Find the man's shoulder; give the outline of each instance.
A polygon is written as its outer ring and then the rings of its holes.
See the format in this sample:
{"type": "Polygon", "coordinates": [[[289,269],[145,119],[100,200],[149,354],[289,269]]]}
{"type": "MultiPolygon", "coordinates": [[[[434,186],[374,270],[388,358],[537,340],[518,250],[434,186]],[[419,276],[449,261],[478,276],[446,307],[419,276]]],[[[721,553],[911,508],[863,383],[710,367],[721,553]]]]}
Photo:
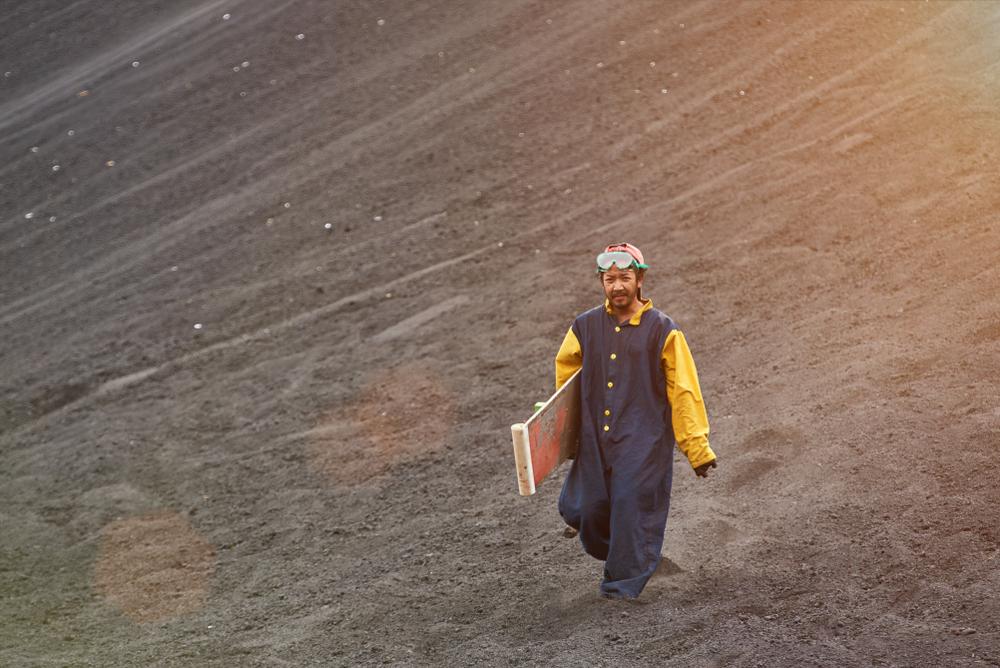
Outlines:
{"type": "Polygon", "coordinates": [[[679,327],[676,322],[667,314],[654,306],[641,316],[645,318],[649,317],[653,321],[659,326],[669,331],[680,328],[679,327]]]}
{"type": "Polygon", "coordinates": [[[607,313],[604,305],[599,305],[585,311],[576,316],[575,321],[580,321],[592,319],[607,313]]]}

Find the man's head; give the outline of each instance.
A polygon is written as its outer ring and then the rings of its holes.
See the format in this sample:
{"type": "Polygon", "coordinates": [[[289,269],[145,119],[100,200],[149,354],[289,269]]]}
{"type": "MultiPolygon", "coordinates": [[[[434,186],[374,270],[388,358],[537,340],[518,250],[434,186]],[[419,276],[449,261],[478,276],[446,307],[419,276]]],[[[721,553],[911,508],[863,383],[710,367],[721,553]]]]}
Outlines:
{"type": "Polygon", "coordinates": [[[611,306],[616,309],[628,309],[636,299],[641,299],[641,289],[645,272],[648,267],[644,262],[641,250],[628,243],[610,244],[597,258],[598,272],[605,294],[611,306]]]}

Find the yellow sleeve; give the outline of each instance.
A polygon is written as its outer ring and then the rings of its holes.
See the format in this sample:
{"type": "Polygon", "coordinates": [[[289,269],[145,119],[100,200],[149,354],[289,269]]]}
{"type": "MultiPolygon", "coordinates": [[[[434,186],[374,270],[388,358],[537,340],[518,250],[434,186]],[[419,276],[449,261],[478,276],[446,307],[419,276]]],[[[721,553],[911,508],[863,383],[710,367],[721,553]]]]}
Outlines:
{"type": "Polygon", "coordinates": [[[582,350],[579,342],[571,327],[567,332],[557,354],[555,362],[556,384],[557,391],[582,365],[582,350]]]}
{"type": "Polygon", "coordinates": [[[682,331],[674,330],[668,335],[662,352],[661,361],[666,379],[666,393],[670,405],[674,434],[679,448],[688,459],[693,469],[716,459],[708,441],[709,425],[693,359],[682,331]]]}

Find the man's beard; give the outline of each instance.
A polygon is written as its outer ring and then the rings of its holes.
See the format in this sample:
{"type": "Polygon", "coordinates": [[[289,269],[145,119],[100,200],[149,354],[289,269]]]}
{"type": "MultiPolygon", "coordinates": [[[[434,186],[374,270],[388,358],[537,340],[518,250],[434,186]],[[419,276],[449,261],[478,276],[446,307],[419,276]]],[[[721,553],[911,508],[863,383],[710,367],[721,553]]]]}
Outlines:
{"type": "Polygon", "coordinates": [[[614,305],[616,304],[616,300],[621,298],[625,298],[625,304],[622,306],[627,306],[631,304],[634,300],[637,292],[620,292],[618,293],[612,293],[609,297],[609,301],[614,305]]]}

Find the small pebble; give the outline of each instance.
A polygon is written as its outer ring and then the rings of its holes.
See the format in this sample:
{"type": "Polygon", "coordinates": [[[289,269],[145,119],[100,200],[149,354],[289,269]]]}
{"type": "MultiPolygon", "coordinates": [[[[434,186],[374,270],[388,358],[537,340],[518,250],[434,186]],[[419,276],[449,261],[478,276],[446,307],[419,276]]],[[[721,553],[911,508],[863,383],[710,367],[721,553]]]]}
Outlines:
{"type": "Polygon", "coordinates": [[[380,26],[384,26],[385,24],[385,20],[381,18],[380,17],[377,21],[377,25],[380,26]]]}
{"type": "Polygon", "coordinates": [[[285,202],[284,201],[283,206],[285,209],[289,209],[291,207],[291,203],[289,202],[285,202]]]}
{"type": "Polygon", "coordinates": [[[305,35],[302,33],[300,33],[296,35],[296,39],[301,41],[305,39],[305,35]]]}
{"type": "Polygon", "coordinates": [[[138,68],[140,65],[140,61],[136,60],[131,63],[131,66],[134,68],[138,68]]]}
{"type": "Polygon", "coordinates": [[[193,329],[199,330],[203,328],[203,325],[200,323],[195,323],[193,327],[195,328],[193,329]]]}
{"type": "Polygon", "coordinates": [[[329,222],[325,224],[324,227],[327,230],[331,230],[333,226],[332,227],[332,223],[329,223],[329,222]]]}
{"type": "Polygon", "coordinates": [[[56,164],[57,165],[53,165],[51,169],[52,169],[53,172],[57,172],[61,169],[60,165],[56,164]]]}
{"type": "Polygon", "coordinates": [[[75,130],[71,129],[67,131],[67,135],[71,137],[74,136],[75,136],[75,130]]]}
{"type": "Polygon", "coordinates": [[[115,160],[109,160],[105,163],[107,167],[114,167],[116,163],[115,160]]]}
{"type": "Polygon", "coordinates": [[[57,220],[56,216],[50,216],[49,221],[50,222],[54,222],[57,220]]]}
{"type": "Polygon", "coordinates": [[[39,151],[39,147],[35,146],[34,146],[30,148],[30,150],[32,153],[36,153],[39,151]]]}
{"type": "Polygon", "coordinates": [[[25,214],[25,218],[30,220],[31,219],[34,217],[34,213],[33,212],[29,212],[25,214]]]}
{"type": "Polygon", "coordinates": [[[226,13],[222,15],[222,19],[224,20],[228,20],[231,18],[231,14],[230,13],[226,13]]]}
{"type": "Polygon", "coordinates": [[[381,222],[383,219],[381,215],[377,215],[373,217],[373,220],[376,222],[381,222]]]}

